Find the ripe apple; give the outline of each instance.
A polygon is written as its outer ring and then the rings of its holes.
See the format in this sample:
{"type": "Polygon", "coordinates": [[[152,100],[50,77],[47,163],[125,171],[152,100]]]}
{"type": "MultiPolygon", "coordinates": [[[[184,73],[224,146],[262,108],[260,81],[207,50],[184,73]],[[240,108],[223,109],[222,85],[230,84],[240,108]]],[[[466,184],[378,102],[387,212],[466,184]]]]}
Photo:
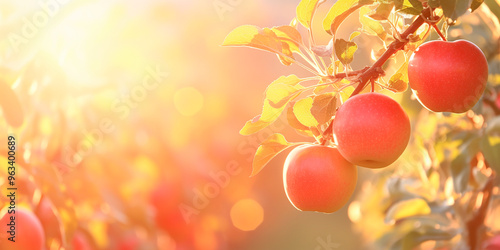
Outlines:
{"type": "Polygon", "coordinates": [[[165,231],[177,242],[189,241],[190,239],[191,224],[187,223],[184,218],[179,207],[182,202],[182,189],[180,183],[164,181],[157,186],[152,192],[150,196],[150,201],[155,213],[155,221],[157,226],[165,231]]]}
{"type": "Polygon", "coordinates": [[[71,245],[73,246],[72,250],[90,250],[93,248],[87,237],[83,232],[77,231],[74,235],[71,241],[71,245]]]}
{"type": "Polygon", "coordinates": [[[60,226],[60,222],[54,211],[54,206],[50,199],[46,197],[42,197],[37,207],[34,211],[43,227],[45,235],[47,239],[55,238],[61,241],[63,237],[60,226]]]}
{"type": "Polygon", "coordinates": [[[285,191],[289,200],[298,210],[305,211],[314,211],[330,213],[338,210],[346,204],[351,196],[355,188],[357,180],[357,170],[355,166],[343,158],[336,148],[319,145],[304,145],[293,149],[287,157],[284,166],[283,178],[285,191]]]}
{"type": "Polygon", "coordinates": [[[427,42],[421,45],[410,58],[408,68],[408,73],[409,85],[414,92],[421,104],[431,111],[438,112],[446,112],[463,113],[470,109],[477,103],[484,91],[486,86],[488,75],[488,65],[485,56],[479,48],[474,44],[468,41],[462,40],[458,40],[453,42],[439,41],[433,41],[427,42]]]}
{"type": "Polygon", "coordinates": [[[374,168],[386,167],[398,159],[405,149],[409,141],[411,128],[408,116],[399,103],[384,95],[377,93],[368,93],[364,94],[360,94],[348,99],[338,110],[333,121],[333,131],[338,145],[338,149],[341,155],[348,161],[352,163],[363,167],[374,168]]]}
{"type": "Polygon", "coordinates": [[[0,249],[19,250],[42,250],[45,246],[45,234],[42,226],[38,218],[30,211],[24,208],[16,208],[15,213],[9,214],[7,211],[0,220],[0,249]],[[8,232],[12,228],[7,224],[11,223],[10,216],[15,216],[15,242],[9,241],[8,238],[13,236],[8,232]]]}
{"type": "Polygon", "coordinates": [[[483,249],[486,250],[493,250],[500,249],[500,235],[495,235],[495,236],[489,239],[483,243],[483,249]]]}

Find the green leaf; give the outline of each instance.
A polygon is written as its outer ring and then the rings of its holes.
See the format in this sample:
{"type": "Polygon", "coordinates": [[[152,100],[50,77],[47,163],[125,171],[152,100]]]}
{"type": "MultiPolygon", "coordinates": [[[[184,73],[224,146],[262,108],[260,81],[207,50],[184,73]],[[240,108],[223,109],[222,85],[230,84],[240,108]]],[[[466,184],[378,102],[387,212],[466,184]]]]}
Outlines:
{"type": "Polygon", "coordinates": [[[292,146],[299,145],[303,143],[290,143],[286,140],[284,136],[278,133],[276,133],[267,138],[258,148],[255,154],[252,166],[253,168],[252,172],[250,177],[254,176],[260,172],[268,162],[274,158],[278,154],[284,150],[292,146]]]}
{"type": "Polygon", "coordinates": [[[293,107],[293,112],[300,123],[307,127],[312,127],[317,126],[320,124],[318,122],[313,115],[312,116],[311,110],[313,103],[313,99],[310,97],[306,97],[296,102],[294,106],[293,107]]]}
{"type": "Polygon", "coordinates": [[[442,1],[441,2],[441,6],[443,10],[443,14],[448,18],[449,18],[454,21],[458,19],[457,18],[466,13],[466,12],[470,6],[470,1],[468,0],[444,0],[442,1]]]}
{"type": "Polygon", "coordinates": [[[278,53],[282,52],[282,43],[271,29],[266,28],[262,29],[256,26],[250,25],[244,25],[236,28],[227,35],[222,45],[223,46],[245,46],[260,49],[271,52],[278,53]]]}
{"type": "Polygon", "coordinates": [[[426,201],[420,198],[414,198],[406,200],[400,201],[391,206],[387,212],[385,220],[386,222],[395,221],[409,217],[420,215],[426,215],[431,213],[431,209],[426,201]]]}
{"type": "Polygon", "coordinates": [[[341,63],[345,65],[350,64],[353,60],[354,53],[356,52],[357,48],[357,44],[353,42],[349,41],[345,41],[344,39],[336,39],[334,46],[335,50],[335,53],[337,57],[341,62],[341,63]]]}
{"type": "Polygon", "coordinates": [[[375,12],[369,15],[369,17],[375,20],[382,21],[386,21],[391,13],[394,7],[394,2],[390,2],[388,3],[380,3],[380,5],[376,8],[375,12]]]}
{"type": "Polygon", "coordinates": [[[494,169],[498,172],[500,172],[500,117],[497,117],[489,121],[484,135],[481,139],[480,147],[483,154],[487,163],[494,169]]]}
{"type": "Polygon", "coordinates": [[[299,4],[296,9],[296,13],[297,19],[303,26],[309,29],[311,26],[312,16],[313,18],[314,12],[315,12],[318,5],[319,0],[302,0],[299,4]]]}
{"type": "Polygon", "coordinates": [[[381,23],[370,18],[366,15],[372,10],[370,8],[365,6],[360,9],[360,14],[359,19],[362,25],[362,30],[368,34],[378,36],[380,39],[385,40],[387,36],[387,33],[381,23]]]}
{"type": "Polygon", "coordinates": [[[398,70],[390,79],[387,88],[392,91],[397,93],[398,92],[405,92],[408,87],[408,62],[405,62],[398,70]]]}
{"type": "Polygon", "coordinates": [[[347,17],[362,6],[373,3],[373,1],[369,0],[361,0],[363,1],[355,0],[338,0],[330,9],[328,13],[323,22],[323,27],[327,33],[332,34],[330,35],[335,35],[338,28],[347,17]]]}
{"type": "Polygon", "coordinates": [[[336,95],[333,93],[326,93],[314,97],[313,102],[311,109],[311,113],[315,118],[319,124],[324,124],[330,121],[336,110],[336,95]]]}

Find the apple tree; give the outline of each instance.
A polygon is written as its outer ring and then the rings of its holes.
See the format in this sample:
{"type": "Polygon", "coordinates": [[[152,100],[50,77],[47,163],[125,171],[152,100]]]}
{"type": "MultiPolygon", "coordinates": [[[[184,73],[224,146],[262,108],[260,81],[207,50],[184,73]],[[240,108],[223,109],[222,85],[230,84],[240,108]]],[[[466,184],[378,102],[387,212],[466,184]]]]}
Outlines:
{"type": "Polygon", "coordinates": [[[468,0],[449,1],[441,0],[339,0],[329,6],[329,1],[301,0],[296,9],[296,17],[287,25],[265,28],[249,25],[238,26],[224,38],[223,46],[245,46],[274,53],[284,66],[297,65],[309,72],[310,76],[300,77],[295,75],[281,76],[266,87],[262,113],[249,120],[239,132],[243,135],[250,135],[263,129],[283,116],[296,132],[306,137],[305,142],[289,142],[281,133],[274,134],[261,143],[255,154],[252,176],[256,175],[276,154],[293,147],[284,164],[284,188],[291,203],[298,209],[304,211],[333,212],[347,204],[356,184],[358,170],[370,173],[358,184],[359,192],[348,206],[348,214],[356,229],[362,234],[366,244],[381,249],[426,249],[430,248],[479,249],[498,246],[500,227],[494,215],[500,213],[499,187],[496,173],[500,168],[500,83],[499,79],[500,7],[496,1],[468,0]],[[364,68],[351,68],[355,53],[359,49],[371,50],[374,63],[364,68]],[[323,29],[331,38],[328,44],[319,44],[315,38],[322,31],[316,30],[313,22],[321,21],[315,14],[323,7],[330,8],[322,22],[323,29]],[[349,36],[340,36],[339,29],[351,16],[359,16],[360,28],[352,31],[349,36]],[[364,36],[375,37],[379,41],[360,46],[358,40],[364,36]],[[421,105],[415,105],[417,99],[421,105]]]}

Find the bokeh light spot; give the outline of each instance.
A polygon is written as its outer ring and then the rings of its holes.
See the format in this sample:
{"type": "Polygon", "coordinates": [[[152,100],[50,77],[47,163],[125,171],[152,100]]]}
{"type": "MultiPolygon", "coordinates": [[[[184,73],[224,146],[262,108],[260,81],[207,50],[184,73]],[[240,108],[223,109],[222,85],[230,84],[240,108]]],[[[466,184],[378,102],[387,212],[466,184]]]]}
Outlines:
{"type": "Polygon", "coordinates": [[[202,109],[204,101],[203,95],[196,89],[192,87],[187,87],[179,90],[174,94],[174,104],[176,108],[182,115],[187,116],[192,116],[198,113],[202,109]]]}
{"type": "Polygon", "coordinates": [[[231,208],[230,215],[233,225],[237,228],[243,231],[251,231],[256,229],[263,222],[264,216],[264,211],[261,205],[256,201],[252,199],[243,199],[239,201],[231,208]]]}

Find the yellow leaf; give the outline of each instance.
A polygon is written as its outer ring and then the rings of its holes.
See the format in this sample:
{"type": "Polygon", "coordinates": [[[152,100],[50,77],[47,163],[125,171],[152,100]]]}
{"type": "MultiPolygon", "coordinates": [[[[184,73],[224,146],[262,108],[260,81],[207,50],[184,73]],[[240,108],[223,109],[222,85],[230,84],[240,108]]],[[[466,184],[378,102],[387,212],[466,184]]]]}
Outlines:
{"type": "Polygon", "coordinates": [[[408,87],[408,72],[407,74],[408,68],[408,62],[405,62],[392,77],[391,77],[387,86],[388,89],[394,92],[405,92],[408,87]]]}
{"type": "Polygon", "coordinates": [[[325,31],[334,36],[338,28],[347,17],[359,8],[364,5],[374,3],[370,0],[365,0],[361,1],[357,0],[338,0],[330,9],[328,13],[323,22],[323,27],[325,31]]]}
{"type": "Polygon", "coordinates": [[[252,172],[251,177],[254,176],[261,171],[266,164],[278,154],[284,150],[291,146],[297,145],[300,143],[291,143],[287,142],[284,136],[278,133],[276,133],[267,138],[264,142],[261,143],[255,154],[252,166],[253,168],[252,172]]]}
{"type": "Polygon", "coordinates": [[[388,213],[387,211],[386,221],[390,221],[397,220],[413,216],[430,214],[431,210],[429,206],[426,201],[420,198],[412,198],[414,199],[405,200],[398,202],[389,208],[388,213]]]}
{"type": "Polygon", "coordinates": [[[299,45],[302,44],[302,38],[300,34],[297,30],[297,29],[291,26],[278,26],[280,27],[275,27],[271,28],[271,29],[282,42],[288,44],[291,51],[294,52],[299,52],[299,45]]]}
{"type": "Polygon", "coordinates": [[[381,23],[372,19],[367,16],[371,11],[371,9],[370,8],[365,6],[360,9],[360,14],[359,19],[362,25],[362,30],[371,35],[375,35],[379,37],[380,39],[385,40],[387,36],[387,34],[384,28],[381,23]]]}
{"type": "Polygon", "coordinates": [[[313,100],[311,97],[307,97],[297,101],[293,107],[293,111],[298,120],[305,126],[310,127],[316,126],[319,125],[318,121],[317,121],[313,115],[312,116],[311,109],[313,104],[313,100]]]}
{"type": "Polygon", "coordinates": [[[272,122],[268,122],[260,120],[255,120],[255,118],[246,122],[246,123],[239,133],[242,135],[249,135],[259,131],[268,126],[272,122]]]}
{"type": "Polygon", "coordinates": [[[262,111],[260,115],[246,122],[245,126],[240,130],[240,134],[245,135],[249,135],[259,131],[275,121],[281,114],[289,102],[301,94],[304,87],[298,84],[303,80],[294,75],[282,76],[269,85],[266,91],[266,98],[264,102],[262,111]]]}
{"type": "Polygon", "coordinates": [[[321,95],[315,96],[313,100],[313,104],[311,108],[311,112],[319,124],[324,124],[330,121],[336,110],[336,98],[334,93],[326,93],[321,95]]]}
{"type": "Polygon", "coordinates": [[[290,48],[290,47],[288,43],[283,42],[282,45],[282,53],[285,55],[277,54],[277,55],[280,61],[283,65],[288,66],[295,62],[295,58],[293,54],[293,52],[290,48]]]}
{"type": "Polygon", "coordinates": [[[282,49],[282,43],[271,29],[266,28],[262,29],[256,26],[250,25],[244,25],[236,28],[227,35],[222,45],[223,46],[246,46],[260,49],[276,53],[281,53],[282,49]]]}
{"type": "Polygon", "coordinates": [[[356,52],[357,48],[358,48],[356,43],[348,41],[346,41],[343,39],[336,39],[334,47],[335,47],[335,53],[342,64],[346,65],[351,63],[353,60],[354,53],[356,52]]]}
{"type": "Polygon", "coordinates": [[[317,7],[319,0],[302,0],[299,4],[296,9],[297,20],[305,27],[309,29],[311,26],[311,21],[314,13],[317,7]]]}
{"type": "Polygon", "coordinates": [[[352,32],[349,38],[349,41],[352,41],[353,39],[361,34],[361,32],[357,31],[353,31],[355,32],[352,32]]]}
{"type": "Polygon", "coordinates": [[[296,130],[299,134],[309,137],[313,137],[313,135],[310,129],[299,122],[297,118],[293,112],[293,106],[289,106],[287,110],[287,120],[289,125],[296,130]]]}
{"type": "Polygon", "coordinates": [[[300,90],[305,89],[299,83],[303,80],[294,75],[286,76],[282,76],[273,82],[269,85],[266,91],[266,98],[270,101],[272,105],[281,106],[285,104],[294,96],[296,96],[300,90]],[[286,103],[283,103],[284,100],[286,103]]]}

